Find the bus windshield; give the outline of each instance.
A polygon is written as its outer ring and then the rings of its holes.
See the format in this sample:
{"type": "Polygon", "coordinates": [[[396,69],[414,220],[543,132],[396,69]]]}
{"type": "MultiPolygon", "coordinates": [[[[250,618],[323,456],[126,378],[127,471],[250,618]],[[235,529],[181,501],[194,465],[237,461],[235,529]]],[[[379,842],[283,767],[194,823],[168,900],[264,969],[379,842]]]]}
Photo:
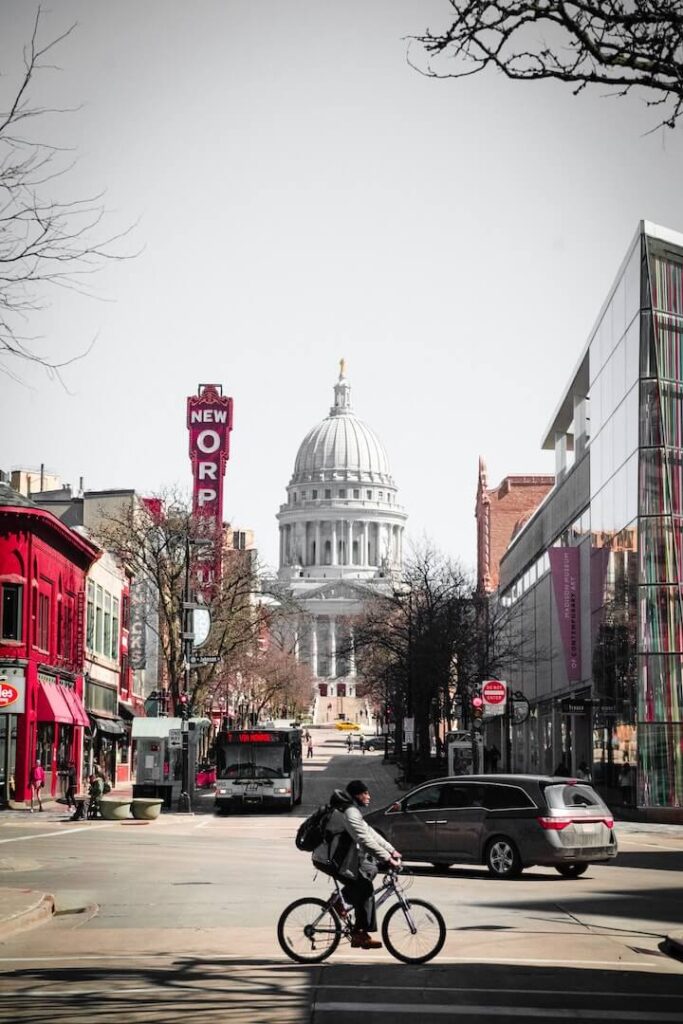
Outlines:
{"type": "Polygon", "coordinates": [[[218,752],[217,777],[223,779],[235,779],[240,778],[259,779],[282,778],[289,774],[289,766],[285,764],[288,748],[284,745],[271,745],[242,743],[244,744],[222,746],[218,752]]]}

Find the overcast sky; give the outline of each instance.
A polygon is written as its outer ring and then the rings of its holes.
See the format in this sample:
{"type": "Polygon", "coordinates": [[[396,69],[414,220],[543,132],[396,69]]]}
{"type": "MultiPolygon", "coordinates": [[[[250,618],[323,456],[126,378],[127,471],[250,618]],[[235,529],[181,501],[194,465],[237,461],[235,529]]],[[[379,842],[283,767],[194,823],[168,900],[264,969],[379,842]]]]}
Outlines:
{"type": "MultiPolygon", "coordinates": [[[[683,130],[647,133],[657,120],[637,96],[610,100],[598,90],[575,96],[560,84],[514,84],[492,73],[457,81],[423,78],[406,63],[406,35],[447,23],[450,5],[440,0],[57,0],[43,21],[45,37],[79,23],[54,56],[62,71],[49,71],[36,83],[36,99],[80,110],[45,122],[50,141],[76,148],[78,162],[63,185],[76,197],[104,191],[112,231],[137,222],[130,246],[144,250],[134,261],[107,266],[95,283],[101,302],[64,293],[35,324],[52,356],[66,357],[98,338],[91,354],[64,372],[68,392],[38,371],[24,372],[26,387],[0,377],[0,468],[44,465],[75,485],[82,475],[86,488],[133,487],[146,494],[172,484],[190,485],[184,402],[200,382],[220,382],[236,402],[233,441],[225,488],[225,517],[254,530],[265,561],[276,562],[278,511],[300,441],[328,413],[340,357],[346,357],[355,410],[383,439],[414,538],[425,534],[470,566],[475,560],[474,504],[479,453],[486,457],[492,484],[509,473],[553,472],[553,454],[540,452],[540,439],[641,217],[683,231],[683,130]]],[[[11,90],[36,8],[26,0],[0,0],[0,108],[11,90]]]]}

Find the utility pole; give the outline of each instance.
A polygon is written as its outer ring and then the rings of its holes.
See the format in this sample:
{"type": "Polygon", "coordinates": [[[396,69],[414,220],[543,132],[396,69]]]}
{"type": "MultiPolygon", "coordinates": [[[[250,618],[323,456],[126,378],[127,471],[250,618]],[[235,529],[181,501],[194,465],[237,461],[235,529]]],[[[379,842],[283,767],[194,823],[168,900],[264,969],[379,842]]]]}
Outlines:
{"type": "MultiPolygon", "coordinates": [[[[190,560],[190,544],[189,535],[185,537],[185,581],[181,617],[183,657],[183,683],[186,702],[190,699],[191,675],[191,660],[194,636],[191,626],[190,560]]],[[[178,803],[178,812],[190,813],[191,808],[189,789],[189,726],[188,717],[189,705],[185,703],[184,713],[181,722],[182,743],[181,756],[181,791],[178,803]]]]}

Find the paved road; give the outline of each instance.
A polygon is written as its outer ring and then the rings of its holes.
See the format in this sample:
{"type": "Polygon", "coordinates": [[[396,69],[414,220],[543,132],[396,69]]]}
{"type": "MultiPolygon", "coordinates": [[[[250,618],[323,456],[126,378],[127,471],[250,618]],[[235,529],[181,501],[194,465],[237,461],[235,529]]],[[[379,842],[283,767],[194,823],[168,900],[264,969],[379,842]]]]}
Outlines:
{"type": "Polygon", "coordinates": [[[414,969],[395,963],[383,950],[370,953],[340,948],[330,965],[305,969],[286,962],[277,945],[273,926],[282,907],[298,895],[327,893],[327,885],[291,841],[302,815],[353,776],[365,778],[379,804],[394,798],[393,773],[378,754],[347,754],[338,733],[317,734],[316,755],[306,766],[306,799],[295,815],[165,816],[152,824],[68,823],[58,814],[0,817],[0,884],[48,889],[57,896],[58,914],[50,924],[0,944],[0,1022],[91,1021],[200,1022],[229,1021],[341,1023],[362,1018],[366,1022],[518,1020],[683,1021],[683,966],[659,949],[665,932],[683,924],[683,828],[620,825],[621,854],[615,864],[592,868],[582,879],[564,880],[550,869],[531,869],[515,882],[491,880],[484,869],[416,870],[412,891],[440,906],[450,931],[443,952],[435,963],[414,969]]]}

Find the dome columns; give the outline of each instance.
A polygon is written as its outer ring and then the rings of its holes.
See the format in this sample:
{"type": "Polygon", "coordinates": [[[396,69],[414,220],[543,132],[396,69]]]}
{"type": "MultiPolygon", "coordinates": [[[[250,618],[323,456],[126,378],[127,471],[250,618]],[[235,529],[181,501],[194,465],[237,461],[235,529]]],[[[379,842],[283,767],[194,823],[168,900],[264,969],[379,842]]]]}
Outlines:
{"type": "Polygon", "coordinates": [[[402,564],[403,552],[403,526],[387,522],[376,522],[364,519],[339,518],[330,520],[300,521],[280,524],[280,566],[298,565],[303,566],[356,567],[365,569],[385,565],[396,566],[402,564]]]}

